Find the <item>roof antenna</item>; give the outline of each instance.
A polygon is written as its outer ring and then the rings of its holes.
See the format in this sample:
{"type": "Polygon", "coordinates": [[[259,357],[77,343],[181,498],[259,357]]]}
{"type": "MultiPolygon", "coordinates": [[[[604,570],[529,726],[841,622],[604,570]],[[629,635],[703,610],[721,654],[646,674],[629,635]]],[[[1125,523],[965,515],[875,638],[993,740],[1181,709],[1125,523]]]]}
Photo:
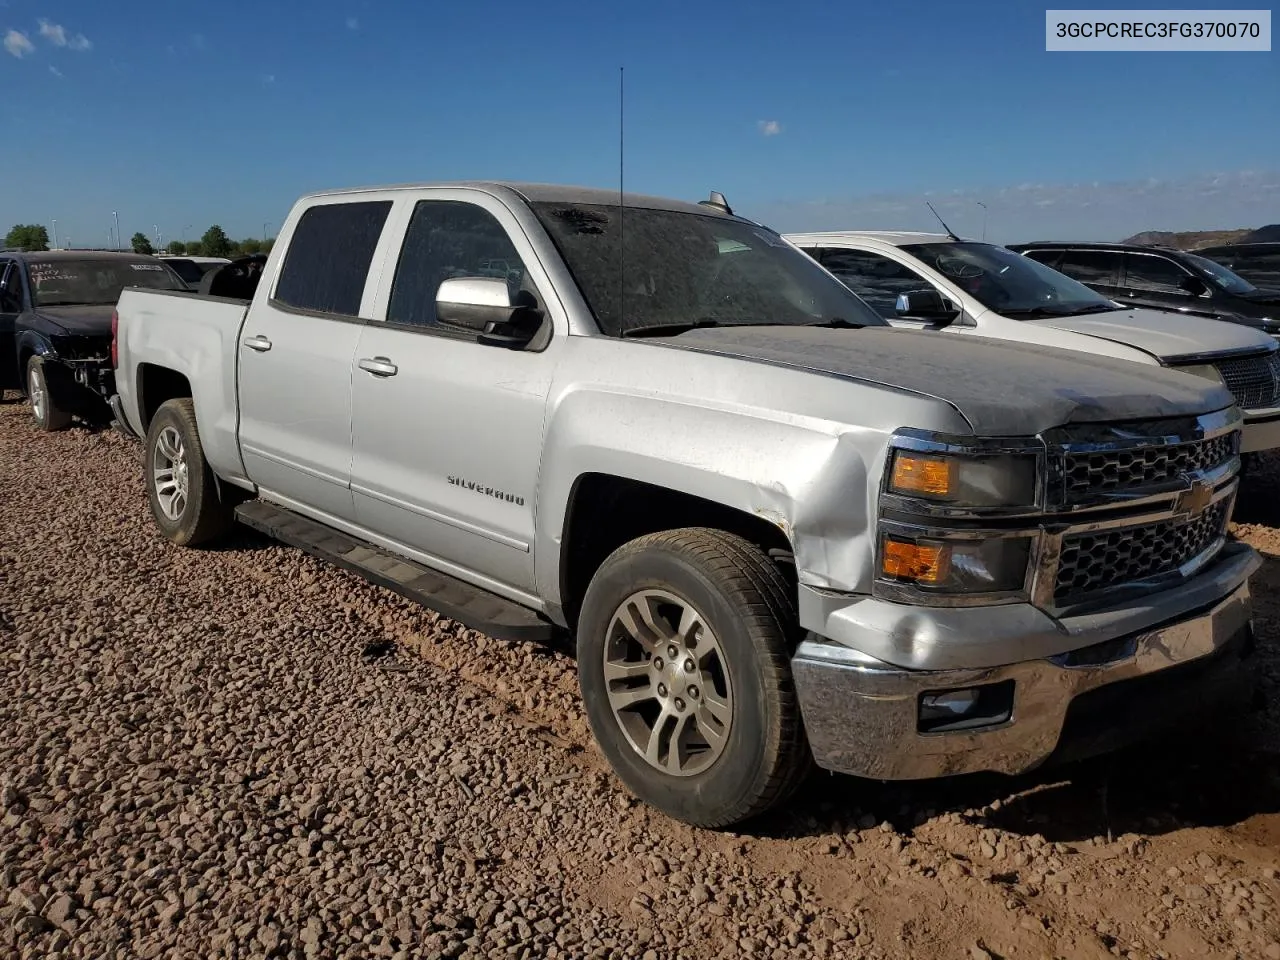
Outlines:
{"type": "Polygon", "coordinates": [[[957,235],[950,229],[937,212],[929,201],[925,201],[930,210],[946,232],[950,239],[955,241],[962,242],[962,238],[957,235]]]}
{"type": "Polygon", "coordinates": [[[708,200],[698,201],[699,205],[707,206],[721,211],[727,215],[734,215],[722,193],[712,190],[708,200]]]}
{"type": "Polygon", "coordinates": [[[624,67],[620,65],[619,70],[619,261],[620,292],[619,313],[619,330],[625,329],[626,320],[625,305],[626,282],[625,275],[625,223],[624,216],[625,204],[624,181],[624,160],[625,100],[624,67]]]}

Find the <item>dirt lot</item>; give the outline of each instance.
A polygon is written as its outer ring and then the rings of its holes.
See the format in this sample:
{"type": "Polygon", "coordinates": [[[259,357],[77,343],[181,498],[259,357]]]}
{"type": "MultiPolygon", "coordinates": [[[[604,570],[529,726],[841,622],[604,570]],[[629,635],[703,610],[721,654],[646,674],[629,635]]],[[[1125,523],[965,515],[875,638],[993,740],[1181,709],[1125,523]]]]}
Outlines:
{"type": "MultiPolygon", "coordinates": [[[[23,405],[0,405],[0,955],[19,957],[442,957],[1109,957],[1280,957],[1280,529],[1242,524],[1237,533],[1270,555],[1255,585],[1269,709],[1200,743],[1180,743],[1025,779],[975,778],[901,788],[819,774],[787,810],[734,835],[697,830],[670,821],[631,800],[611,777],[589,738],[567,652],[491,640],[288,549],[248,535],[216,552],[181,551],[160,540],[146,512],[137,446],[108,431],[36,435],[23,405]]],[[[1280,462],[1244,495],[1237,517],[1280,524],[1280,462]]]]}

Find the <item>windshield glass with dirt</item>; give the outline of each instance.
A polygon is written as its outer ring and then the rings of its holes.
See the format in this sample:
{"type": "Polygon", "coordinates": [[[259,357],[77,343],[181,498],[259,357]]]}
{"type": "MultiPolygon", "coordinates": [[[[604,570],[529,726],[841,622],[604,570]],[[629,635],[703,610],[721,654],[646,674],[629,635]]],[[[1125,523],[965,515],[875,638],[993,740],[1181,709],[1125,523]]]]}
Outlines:
{"type": "Polygon", "coordinates": [[[987,243],[959,241],[907,245],[901,248],[968,293],[988,308],[1008,317],[1027,319],[1039,316],[1070,316],[1121,309],[1088,287],[1049,267],[1006,248],[987,243]]]}
{"type": "Polygon", "coordinates": [[[36,307],[115,304],[124,288],[129,287],[169,290],[186,290],[185,284],[170,268],[154,261],[101,258],[80,260],[63,259],[29,262],[28,269],[33,302],[36,307]]]}
{"type": "Polygon", "coordinates": [[[541,202],[531,205],[567,263],[602,331],[612,337],[698,326],[777,325],[886,326],[886,322],[839,281],[773,231],[739,220],[714,215],[627,206],[621,217],[618,206],[541,202]]]}

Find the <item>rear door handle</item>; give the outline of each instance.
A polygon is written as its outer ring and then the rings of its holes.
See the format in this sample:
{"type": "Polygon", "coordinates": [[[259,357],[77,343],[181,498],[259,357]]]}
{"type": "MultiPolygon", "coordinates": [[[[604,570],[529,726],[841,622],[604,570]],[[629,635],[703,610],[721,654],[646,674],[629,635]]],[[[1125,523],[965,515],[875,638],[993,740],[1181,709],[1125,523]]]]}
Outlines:
{"type": "Polygon", "coordinates": [[[243,342],[245,346],[258,352],[265,352],[270,350],[272,346],[271,341],[264,336],[258,335],[245,339],[243,342]]]}
{"type": "Polygon", "coordinates": [[[378,377],[390,377],[396,375],[399,368],[386,357],[374,357],[372,358],[363,358],[358,361],[358,367],[378,377]]]}

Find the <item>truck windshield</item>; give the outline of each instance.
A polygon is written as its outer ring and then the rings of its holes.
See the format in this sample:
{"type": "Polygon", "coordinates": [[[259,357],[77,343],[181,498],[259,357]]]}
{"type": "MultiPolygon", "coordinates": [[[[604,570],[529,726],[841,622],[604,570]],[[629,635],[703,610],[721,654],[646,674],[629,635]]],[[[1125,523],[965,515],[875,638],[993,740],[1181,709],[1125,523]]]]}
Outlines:
{"type": "Polygon", "coordinates": [[[979,301],[982,305],[1003,315],[1020,319],[1041,316],[1067,316],[1118,310],[1118,306],[1077,281],[1030,258],[996,245],[978,242],[958,241],[904,245],[901,249],[916,258],[979,301]]]}
{"type": "Polygon", "coordinates": [[[28,268],[34,306],[80,305],[85,304],[100,305],[117,303],[122,289],[129,286],[171,290],[187,290],[180,278],[170,269],[157,261],[97,258],[80,260],[64,259],[29,262],[28,268]]]}
{"type": "Polygon", "coordinates": [[[1256,292],[1258,288],[1226,267],[1209,259],[1189,253],[1183,255],[1189,262],[1220,287],[1229,293],[1237,295],[1244,295],[1256,292]]]}
{"type": "Polygon", "coordinates": [[[621,219],[616,205],[534,202],[532,208],[558,248],[602,331],[608,336],[622,336],[642,330],[715,325],[785,325],[886,326],[886,322],[852,292],[813,261],[769,229],[717,215],[627,206],[621,219]],[[625,235],[625,263],[621,255],[625,235]]]}

